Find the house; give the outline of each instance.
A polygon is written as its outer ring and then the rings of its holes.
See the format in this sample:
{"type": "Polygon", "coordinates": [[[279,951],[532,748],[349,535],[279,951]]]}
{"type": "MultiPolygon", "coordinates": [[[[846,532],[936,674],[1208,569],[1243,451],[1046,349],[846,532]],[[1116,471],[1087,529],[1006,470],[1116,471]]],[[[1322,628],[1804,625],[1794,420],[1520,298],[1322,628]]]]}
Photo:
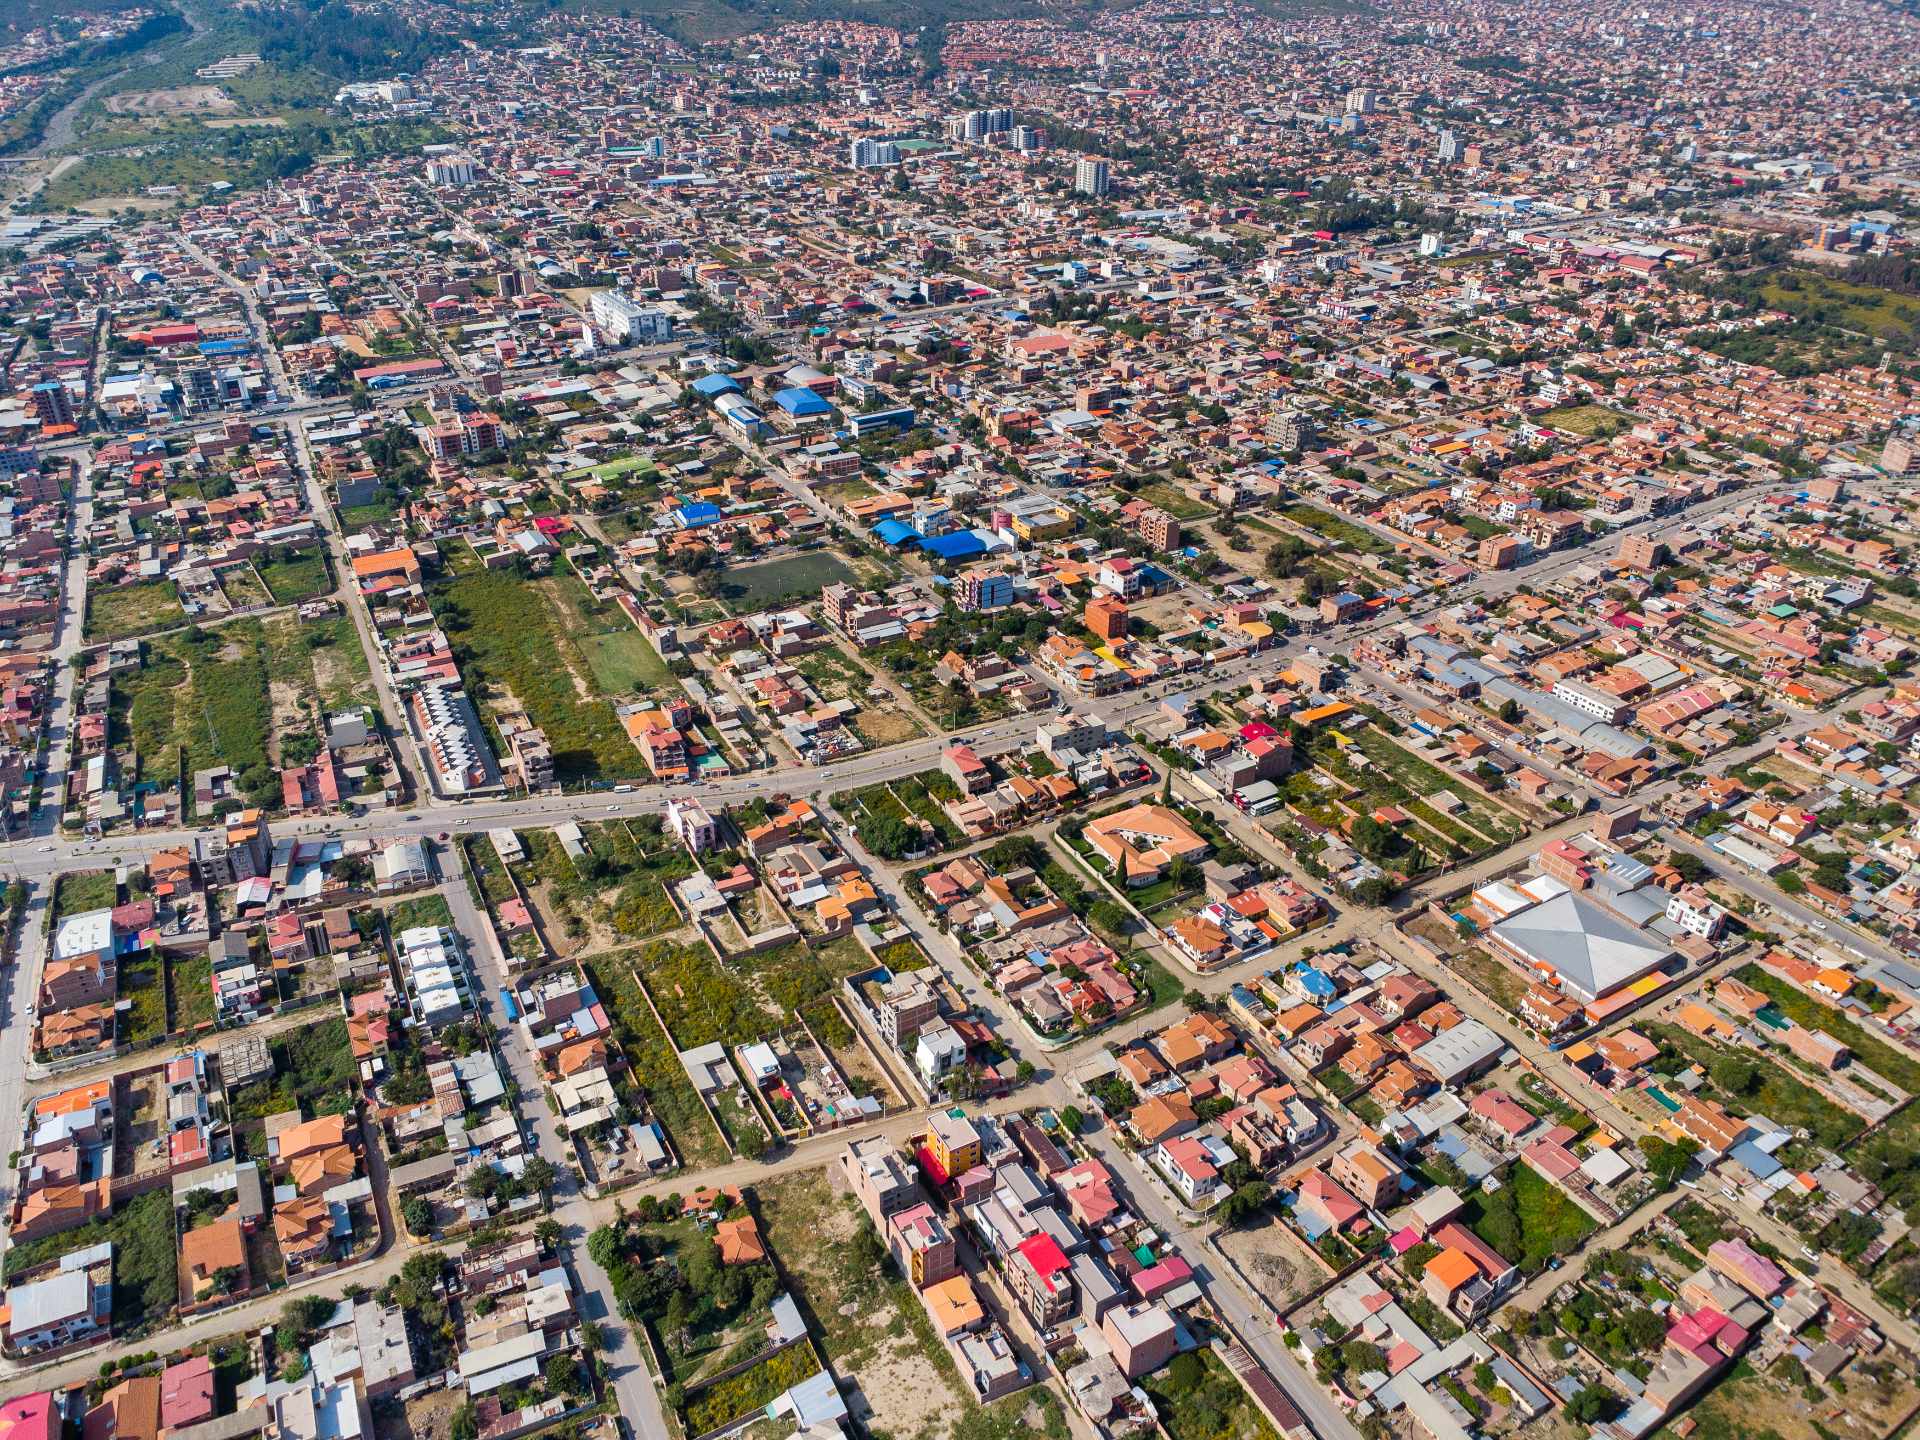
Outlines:
{"type": "Polygon", "coordinates": [[[1156,1149],[1154,1157],[1159,1168],[1190,1206],[1205,1206],[1211,1204],[1221,1190],[1218,1167],[1208,1146],[1200,1139],[1188,1135],[1163,1141],[1156,1149]]]}
{"type": "MultiPolygon", "coordinates": [[[[8,1287],[4,1298],[5,1318],[0,1323],[0,1342],[8,1352],[19,1354],[41,1353],[84,1341],[106,1331],[111,1321],[111,1282],[109,1265],[66,1269],[47,1278],[8,1287]]],[[[157,1408],[158,1382],[154,1379],[157,1408]]]]}
{"type": "Polygon", "coordinates": [[[1170,1312],[1158,1303],[1141,1302],[1129,1305],[1117,1305],[1107,1310],[1100,1321],[1100,1334],[1106,1340],[1115,1363],[1130,1381],[1151,1373],[1170,1361],[1178,1348],[1175,1322],[1170,1312]]]}
{"type": "Polygon", "coordinates": [[[1074,1298],[1070,1262],[1057,1240],[1044,1231],[1029,1236],[1017,1244],[1007,1257],[1006,1274],[1016,1300],[1037,1330],[1046,1331],[1063,1322],[1071,1313],[1074,1298]]]}
{"type": "Polygon", "coordinates": [[[245,1237],[240,1219],[213,1220],[185,1231],[179,1240],[179,1267],[195,1301],[200,1300],[224,1285],[224,1294],[243,1294],[251,1288],[245,1237]]]}
{"type": "Polygon", "coordinates": [[[899,1155],[885,1138],[875,1136],[851,1142],[840,1159],[853,1192],[877,1230],[884,1236],[889,1217],[913,1206],[919,1198],[918,1186],[899,1155]]]}
{"type": "Polygon", "coordinates": [[[1178,860],[1196,864],[1210,851],[1210,844],[1173,810],[1154,804],[1137,804],[1088,823],[1082,833],[1084,841],[1094,849],[1125,887],[1139,887],[1155,883],[1178,860]]]}
{"type": "Polygon", "coordinates": [[[1403,1171],[1371,1144],[1357,1138],[1335,1155],[1329,1166],[1331,1177],[1368,1207],[1377,1209],[1387,1204],[1400,1193],[1403,1171]]]}

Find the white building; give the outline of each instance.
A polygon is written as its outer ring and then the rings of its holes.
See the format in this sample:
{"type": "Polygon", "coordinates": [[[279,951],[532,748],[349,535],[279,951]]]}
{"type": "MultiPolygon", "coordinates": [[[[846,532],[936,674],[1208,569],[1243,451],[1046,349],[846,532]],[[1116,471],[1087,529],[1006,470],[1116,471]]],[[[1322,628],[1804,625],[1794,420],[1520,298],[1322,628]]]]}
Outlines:
{"type": "Polygon", "coordinates": [[[671,317],[659,307],[643,305],[618,291],[609,289],[595,292],[590,301],[590,315],[596,328],[613,344],[662,343],[671,338],[673,326],[671,317]]]}
{"type": "Polygon", "coordinates": [[[1607,724],[1612,724],[1630,707],[1618,697],[1579,680],[1563,679],[1556,683],[1552,692],[1553,697],[1607,724]]]}
{"type": "Polygon", "coordinates": [[[1665,912],[1667,918],[1687,933],[1708,940],[1717,940],[1726,930],[1726,911],[1711,901],[1704,889],[1696,884],[1689,884],[1669,896],[1665,912]]]}
{"type": "Polygon", "coordinates": [[[900,162],[900,150],[893,141],[858,138],[850,142],[848,164],[854,168],[873,168],[894,165],[900,162]]]}
{"type": "Polygon", "coordinates": [[[453,186],[466,186],[475,183],[476,173],[473,159],[463,156],[440,156],[429,159],[426,172],[428,183],[436,187],[453,186]]]}
{"type": "Polygon", "coordinates": [[[711,815],[696,800],[670,800],[666,813],[666,820],[669,830],[678,837],[691,854],[699,854],[717,847],[719,843],[719,827],[711,815]]]}
{"type": "Polygon", "coordinates": [[[1082,158],[1076,162],[1074,187],[1079,193],[1095,197],[1103,197],[1108,194],[1110,186],[1109,168],[1106,159],[1082,158]]]}

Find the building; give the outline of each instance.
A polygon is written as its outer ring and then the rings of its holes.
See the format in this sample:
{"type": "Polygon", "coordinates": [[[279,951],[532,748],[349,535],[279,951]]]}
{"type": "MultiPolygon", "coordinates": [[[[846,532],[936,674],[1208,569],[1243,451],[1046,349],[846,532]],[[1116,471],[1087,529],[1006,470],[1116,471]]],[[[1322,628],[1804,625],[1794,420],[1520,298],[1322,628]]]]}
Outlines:
{"type": "Polygon", "coordinates": [[[1158,551],[1169,551],[1179,546],[1182,536],[1181,528],[1177,519],[1167,512],[1157,507],[1149,506],[1139,512],[1136,523],[1139,536],[1148,545],[1158,551]]]}
{"type": "Polygon", "coordinates": [[[850,141],[848,164],[853,168],[871,168],[889,166],[900,163],[901,153],[897,144],[887,140],[878,140],[862,137],[850,141]]]}
{"type": "Polygon", "coordinates": [[[1095,849],[1122,884],[1130,888],[1153,884],[1179,859],[1197,864],[1210,851],[1210,844],[1173,810],[1159,805],[1143,804],[1132,806],[1088,823],[1082,837],[1095,849]]]}
{"type": "Polygon", "coordinates": [[[1620,541],[1615,560],[1621,568],[1643,571],[1650,571],[1659,568],[1664,547],[1662,543],[1650,536],[1627,536],[1620,541]]]}
{"type": "Polygon", "coordinates": [[[1035,1328],[1044,1332],[1065,1321],[1072,1314],[1074,1298],[1070,1261],[1057,1240],[1044,1231],[1029,1236],[1017,1244],[1007,1257],[1006,1275],[1017,1302],[1035,1328]]]}
{"type": "Polygon", "coordinates": [[[98,1264],[76,1263],[47,1278],[8,1287],[5,1298],[6,1316],[0,1330],[5,1349],[16,1354],[40,1353],[84,1341],[107,1330],[112,1316],[111,1245],[103,1245],[62,1258],[64,1266],[103,1251],[98,1264]]]}
{"type": "Polygon", "coordinates": [[[918,1291],[937,1284],[959,1273],[956,1240],[929,1203],[923,1202],[890,1216],[887,1233],[889,1251],[900,1271],[918,1291]]]}
{"type": "Polygon", "coordinates": [[[1074,188],[1078,193],[1097,198],[1107,196],[1110,188],[1110,178],[1108,162],[1102,158],[1080,158],[1075,165],[1074,188]]]}
{"type": "Polygon", "coordinates": [[[429,184],[436,187],[473,185],[476,178],[476,169],[472,159],[465,156],[436,156],[429,159],[426,168],[426,177],[429,184]]]}
{"type": "Polygon", "coordinates": [[[672,336],[672,318],[660,307],[643,305],[615,290],[596,291],[590,301],[590,315],[595,325],[612,343],[623,345],[666,343],[672,336]]]}
{"type": "Polygon", "coordinates": [[[1102,640],[1109,643],[1124,639],[1128,632],[1128,608],[1124,602],[1110,596],[1099,596],[1088,603],[1084,617],[1086,628],[1102,640]]]}
{"type": "Polygon", "coordinates": [[[1170,1361],[1178,1348],[1176,1327],[1172,1316],[1165,1306],[1157,1303],[1138,1303],[1130,1305],[1117,1305],[1107,1311],[1100,1320],[1100,1330],[1110,1349],[1114,1362],[1130,1381],[1153,1372],[1170,1361]]]}
{"type": "Polygon", "coordinates": [[[1356,1139],[1335,1155],[1329,1167],[1330,1176],[1344,1189],[1365,1205],[1377,1209],[1387,1204],[1400,1194],[1401,1168],[1373,1146],[1356,1139]]]}
{"type": "Polygon", "coordinates": [[[884,1137],[875,1136],[851,1142],[841,1157],[841,1164],[854,1194],[881,1236],[887,1235],[889,1218],[914,1206],[920,1200],[919,1188],[901,1157],[884,1137]]]}
{"type": "Polygon", "coordinates": [[[669,802],[666,814],[668,829],[676,835],[691,854],[697,855],[716,848],[719,843],[720,833],[718,824],[698,801],[675,799],[669,802]]]}
{"type": "Polygon", "coordinates": [[[982,1141],[977,1128],[965,1115],[944,1111],[935,1111],[929,1117],[929,1130],[925,1143],[927,1153],[943,1173],[949,1177],[959,1175],[982,1162],[982,1141]]]}
{"type": "Polygon", "coordinates": [[[963,613],[982,613],[1012,606],[1015,596],[1013,582],[1007,574],[996,572],[973,572],[960,577],[954,586],[955,603],[963,613]]]}
{"type": "Polygon", "coordinates": [[[1585,1004],[1662,968],[1675,952],[1654,933],[1633,926],[1577,892],[1569,891],[1499,922],[1487,934],[1491,943],[1531,972],[1585,1004]]]}
{"type": "Polygon", "coordinates": [[[1881,466],[1892,475],[1903,476],[1913,474],[1920,466],[1920,445],[1904,434],[1894,434],[1888,438],[1883,447],[1881,458],[1881,466]]]}

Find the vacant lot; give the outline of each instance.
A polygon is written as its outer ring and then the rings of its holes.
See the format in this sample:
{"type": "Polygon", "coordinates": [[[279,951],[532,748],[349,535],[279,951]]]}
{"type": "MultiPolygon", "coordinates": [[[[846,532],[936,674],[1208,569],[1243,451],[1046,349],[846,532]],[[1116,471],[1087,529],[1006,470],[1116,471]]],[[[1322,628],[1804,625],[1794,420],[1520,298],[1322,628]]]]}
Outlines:
{"type": "Polygon", "coordinates": [[[106,102],[107,111],[114,114],[179,116],[184,115],[227,115],[237,109],[236,102],[216,84],[181,85],[166,89],[129,92],[110,96],[106,102]]]}
{"type": "Polygon", "coordinates": [[[439,589],[435,605],[470,685],[483,703],[509,691],[553,745],[556,775],[563,782],[646,778],[647,766],[622,727],[612,705],[596,686],[593,667],[580,647],[576,617],[586,611],[555,576],[533,584],[515,571],[478,570],[454,577],[439,589]]]}
{"type": "Polygon", "coordinates": [[[667,1132],[671,1143],[685,1164],[695,1168],[723,1162],[727,1156],[726,1147],[686,1074],[670,1041],[655,1020],[636,984],[631,966],[635,953],[608,954],[585,963],[597,991],[609,1008],[617,1039],[628,1060],[633,1081],[643,1093],[654,1117],[667,1132]]]}
{"type": "Polygon", "coordinates": [[[329,591],[333,584],[325,553],[317,547],[306,551],[278,553],[257,558],[255,568],[275,602],[282,605],[297,604],[329,591]]]}
{"type": "Polygon", "coordinates": [[[86,595],[85,638],[90,642],[105,641],[133,636],[184,624],[186,617],[172,580],[163,579],[113,587],[90,586],[86,595]]]}
{"type": "Polygon", "coordinates": [[[1530,1273],[1539,1271],[1555,1256],[1569,1253],[1597,1227],[1594,1219],[1523,1160],[1509,1168],[1501,1190],[1476,1195],[1467,1210],[1475,1234],[1530,1273]]]}
{"type": "Polygon", "coordinates": [[[783,603],[812,600],[828,585],[855,582],[858,577],[844,561],[831,552],[821,551],[781,559],[754,566],[727,569],[721,581],[719,593],[735,611],[746,613],[783,603]]]}
{"type": "Polygon", "coordinates": [[[189,771],[222,764],[231,766],[242,791],[262,804],[276,800],[269,731],[272,717],[266,643],[260,621],[248,619],[213,630],[188,630],[144,642],[142,670],[115,678],[109,705],[115,743],[132,742],[143,774],[164,784],[172,784],[183,762],[189,771]]]}
{"type": "Polygon", "coordinates": [[[906,1282],[891,1269],[872,1263],[872,1251],[853,1242],[869,1223],[841,1182],[837,1165],[793,1174],[756,1188],[756,1205],[771,1247],[785,1265],[795,1299],[809,1315],[829,1361],[843,1374],[858,1374],[868,1407],[867,1429],[895,1436],[916,1437],[962,1409],[957,1371],[906,1282]]]}
{"type": "Polygon", "coordinates": [[[1627,425],[1627,418],[1606,407],[1594,403],[1562,407],[1551,411],[1537,418],[1540,424],[1581,436],[1592,436],[1607,428],[1627,425]]]}

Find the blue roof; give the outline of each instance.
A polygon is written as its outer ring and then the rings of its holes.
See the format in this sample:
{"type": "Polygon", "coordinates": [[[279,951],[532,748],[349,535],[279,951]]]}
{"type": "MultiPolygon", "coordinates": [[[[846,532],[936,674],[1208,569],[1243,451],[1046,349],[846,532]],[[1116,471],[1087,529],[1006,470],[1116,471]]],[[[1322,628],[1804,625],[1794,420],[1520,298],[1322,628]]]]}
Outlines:
{"type": "Polygon", "coordinates": [[[988,547],[977,534],[968,529],[941,536],[923,539],[920,543],[922,550],[941,558],[950,560],[966,558],[985,553],[988,547]]]}
{"type": "Polygon", "coordinates": [[[725,393],[740,393],[741,386],[730,376],[715,374],[702,377],[693,382],[691,388],[698,394],[707,399],[713,399],[725,393]]]}
{"type": "Polygon", "coordinates": [[[828,402],[812,390],[801,387],[791,387],[775,393],[774,402],[790,415],[799,416],[810,416],[826,414],[832,409],[828,402]]]}
{"type": "Polygon", "coordinates": [[[918,532],[905,522],[892,518],[882,521],[874,527],[874,534],[884,544],[893,547],[921,538],[918,532]]]}
{"type": "Polygon", "coordinates": [[[718,506],[710,502],[691,502],[680,506],[677,513],[683,526],[690,528],[713,524],[721,519],[721,512],[718,506]]]}

